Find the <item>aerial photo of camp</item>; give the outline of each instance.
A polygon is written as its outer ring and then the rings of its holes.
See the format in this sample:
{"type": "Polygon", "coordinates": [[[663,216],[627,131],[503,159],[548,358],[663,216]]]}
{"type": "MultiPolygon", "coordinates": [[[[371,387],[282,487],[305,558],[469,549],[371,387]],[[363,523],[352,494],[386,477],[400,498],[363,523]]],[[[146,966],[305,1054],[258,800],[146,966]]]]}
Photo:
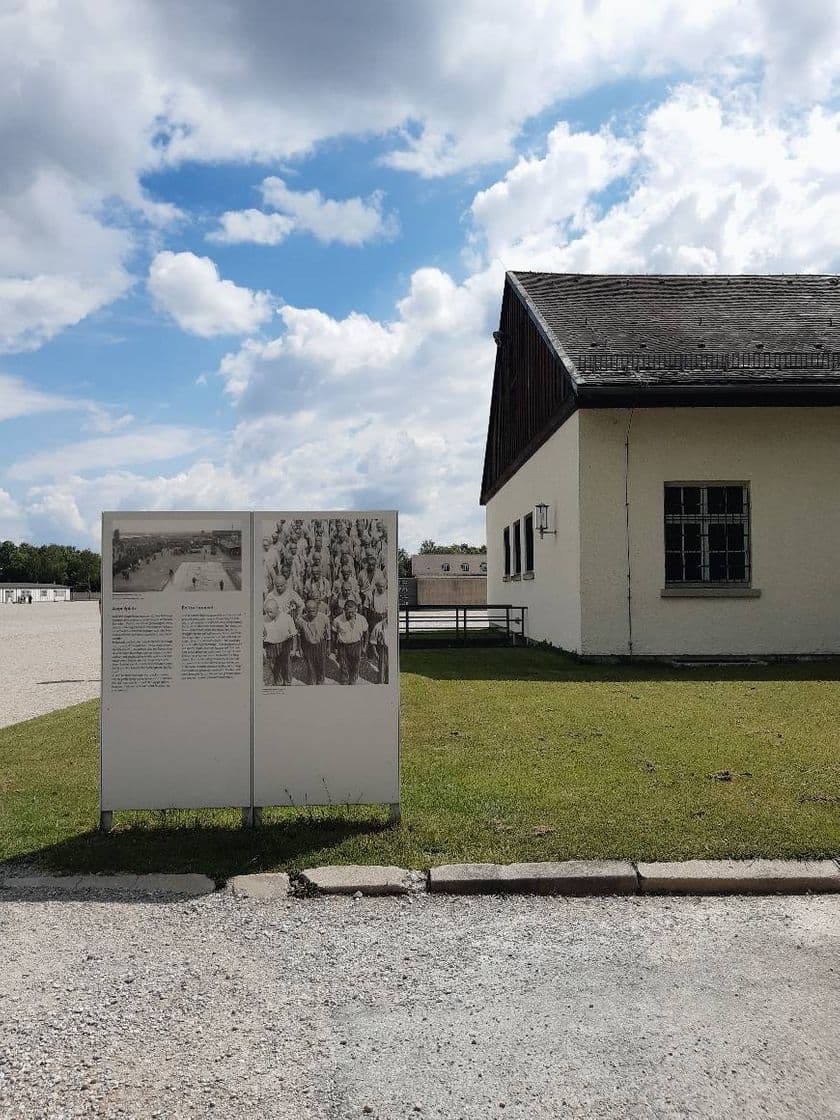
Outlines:
{"type": "Polygon", "coordinates": [[[202,592],[237,591],[241,589],[241,531],[191,527],[177,531],[131,532],[115,528],[113,540],[113,589],[115,593],[161,592],[166,590],[180,592],[202,592]]]}

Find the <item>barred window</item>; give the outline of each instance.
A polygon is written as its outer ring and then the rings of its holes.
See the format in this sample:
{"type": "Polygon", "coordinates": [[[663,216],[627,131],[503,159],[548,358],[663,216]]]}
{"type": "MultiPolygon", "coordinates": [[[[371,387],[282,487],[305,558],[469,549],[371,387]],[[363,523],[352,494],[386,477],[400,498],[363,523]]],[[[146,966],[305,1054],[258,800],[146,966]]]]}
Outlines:
{"type": "Polygon", "coordinates": [[[746,585],[751,581],[749,487],[743,483],[723,485],[665,483],[664,496],[665,546],[665,584],[723,584],[746,585]]]}
{"type": "Polygon", "coordinates": [[[447,563],[441,563],[440,567],[442,572],[449,572],[450,570],[450,565],[447,563]]]}
{"type": "Polygon", "coordinates": [[[518,519],[513,525],[513,531],[514,571],[514,575],[520,575],[522,570],[521,524],[518,519]]]}
{"type": "Polygon", "coordinates": [[[510,576],[511,572],[511,558],[510,535],[510,527],[505,527],[503,531],[503,545],[504,567],[504,576],[510,576]]]}

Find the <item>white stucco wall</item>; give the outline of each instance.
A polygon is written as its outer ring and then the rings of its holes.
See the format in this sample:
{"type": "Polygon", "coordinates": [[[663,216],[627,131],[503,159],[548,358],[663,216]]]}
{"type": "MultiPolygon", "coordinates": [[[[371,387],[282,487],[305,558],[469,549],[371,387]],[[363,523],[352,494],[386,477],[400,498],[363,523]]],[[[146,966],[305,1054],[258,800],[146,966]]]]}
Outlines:
{"type": "MultiPolygon", "coordinates": [[[[486,505],[487,548],[487,602],[493,604],[509,603],[528,607],[528,636],[534,640],[547,640],[566,650],[579,651],[581,642],[580,580],[579,437],[579,414],[573,414],[486,505]],[[550,528],[558,530],[556,535],[546,535],[542,540],[535,531],[534,552],[534,579],[504,581],[503,529],[533,510],[536,503],[542,501],[550,504],[550,528]]],[[[524,567],[524,527],[523,523],[523,563],[524,567]]]]}
{"type": "MultiPolygon", "coordinates": [[[[629,485],[633,653],[703,655],[840,653],[840,408],[685,408],[635,409],[630,430],[629,485]],[[760,598],[662,599],[664,583],[663,485],[667,481],[747,481],[751,486],[752,586],[761,590],[760,598]]],[[[629,410],[590,410],[580,413],[581,630],[583,654],[624,654],[628,653],[627,550],[625,520],[625,442],[629,410]]]]}

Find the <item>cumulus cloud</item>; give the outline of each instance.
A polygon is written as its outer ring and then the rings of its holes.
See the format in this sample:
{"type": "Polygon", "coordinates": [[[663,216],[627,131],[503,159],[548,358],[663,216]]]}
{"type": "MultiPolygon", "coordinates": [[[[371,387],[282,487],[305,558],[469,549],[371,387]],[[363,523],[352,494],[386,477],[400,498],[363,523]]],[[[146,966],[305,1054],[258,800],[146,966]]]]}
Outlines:
{"type": "Polygon", "coordinates": [[[171,316],[182,329],[205,338],[228,334],[245,334],[255,331],[273,315],[273,300],[269,292],[256,292],[221,278],[217,266],[210,258],[198,256],[190,252],[162,251],[154,257],[149,268],[148,288],[156,307],[171,316]]]}
{"type": "Polygon", "coordinates": [[[34,350],[65,328],[77,324],[88,315],[122,295],[131,284],[128,275],[119,267],[107,272],[93,273],[87,277],[58,272],[27,277],[0,278],[0,351],[7,352],[34,350]]]}
{"type": "MultiPolygon", "coordinates": [[[[429,178],[512,158],[523,124],[565,99],[626,76],[697,75],[720,85],[757,73],[762,103],[781,113],[835,93],[840,72],[840,28],[835,0],[791,6],[782,0],[670,0],[645,6],[618,0],[569,0],[560,7],[538,1],[470,0],[404,5],[375,0],[360,13],[342,0],[311,6],[267,5],[261,0],[223,0],[206,6],[143,0],[128,5],[66,0],[59,5],[23,0],[0,11],[0,151],[0,347],[31,349],[120,296],[130,286],[129,265],[147,225],[169,222],[178,212],[168,200],[149,197],[142,187],[144,174],[190,161],[269,161],[303,157],[330,137],[379,137],[386,141],[385,164],[429,178]]],[[[223,218],[220,237],[274,244],[290,231],[282,216],[328,241],[342,234],[361,244],[378,225],[376,199],[331,200],[285,189],[283,212],[232,211],[223,218]]]]}
{"type": "Polygon", "coordinates": [[[555,181],[558,172],[556,144],[551,142],[543,159],[521,160],[501,181],[476,196],[471,209],[475,243],[483,244],[510,268],[593,272],[710,272],[833,271],[840,263],[840,116],[819,106],[782,124],[753,96],[719,97],[697,87],[683,86],[647,116],[636,135],[620,142],[603,135],[552,133],[584,150],[601,153],[597,159],[579,161],[574,187],[555,181]],[[629,171],[629,179],[606,205],[595,205],[595,196],[629,171]],[[578,209],[573,222],[561,220],[572,204],[578,209]]]}
{"type": "Polygon", "coordinates": [[[399,229],[395,215],[383,213],[384,194],[375,191],[368,199],[356,197],[340,201],[326,198],[317,190],[293,191],[279,177],[268,177],[262,182],[261,191],[264,203],[273,209],[268,213],[254,209],[226,212],[220,217],[221,228],[208,235],[208,240],[229,244],[245,242],[274,245],[279,243],[294,231],[311,234],[323,244],[338,243],[356,247],[377,238],[393,238],[399,229]]]}
{"type": "MultiPolygon", "coordinates": [[[[477,501],[504,267],[605,271],[708,271],[832,269],[840,260],[838,117],[830,103],[840,69],[837,5],[725,0],[629,5],[622,0],[516,5],[491,0],[368,7],[364,21],[344,4],[282,12],[251,0],[203,7],[150,2],[111,7],[70,0],[59,11],[32,6],[22,32],[17,8],[0,16],[0,57],[11,79],[0,93],[0,138],[8,155],[0,172],[0,278],[14,284],[0,332],[12,345],[34,345],[123,290],[137,221],[165,222],[173,211],[142,194],[142,174],[187,160],[273,160],[300,157],[331,136],[378,136],[388,166],[430,178],[498,161],[498,181],[478,192],[467,210],[467,278],[430,267],[415,269],[390,313],[377,317],[364,307],[336,316],[316,305],[274,307],[270,295],[222,279],[213,261],[187,253],[161,253],[153,261],[148,284],[158,305],[193,334],[249,334],[222,359],[218,372],[234,415],[233,430],[190,467],[149,472],[168,442],[152,440],[134,457],[130,419],[108,446],[86,439],[49,462],[40,454],[17,466],[33,518],[65,517],[95,538],[101,506],[141,508],[398,504],[404,543],[417,544],[422,536],[480,538],[483,520],[477,501]],[[643,79],[679,73],[687,82],[661,104],[591,131],[560,121],[519,160],[513,153],[524,123],[588,89],[629,76],[643,79]],[[131,209],[130,229],[116,226],[107,198],[131,209]],[[27,305],[20,297],[38,281],[43,296],[27,305]]],[[[275,244],[299,229],[328,242],[350,232],[362,243],[387,216],[380,198],[334,200],[268,178],[263,208],[227,212],[217,240],[275,244]]],[[[175,436],[179,454],[196,445],[175,436]]]]}
{"type": "Polygon", "coordinates": [[[295,220],[280,213],[268,213],[252,208],[244,210],[224,212],[220,218],[220,228],[207,234],[207,240],[223,244],[249,243],[273,246],[282,242],[296,227],[295,220]]]}
{"type": "Polygon", "coordinates": [[[544,157],[522,157],[501,180],[476,195],[469,210],[474,224],[483,234],[489,255],[494,255],[526,236],[553,230],[560,237],[564,228],[583,224],[593,196],[629,170],[637,153],[632,144],[615,136],[607,129],[594,133],[582,131],[573,132],[567,123],[561,121],[549,133],[544,157]]]}

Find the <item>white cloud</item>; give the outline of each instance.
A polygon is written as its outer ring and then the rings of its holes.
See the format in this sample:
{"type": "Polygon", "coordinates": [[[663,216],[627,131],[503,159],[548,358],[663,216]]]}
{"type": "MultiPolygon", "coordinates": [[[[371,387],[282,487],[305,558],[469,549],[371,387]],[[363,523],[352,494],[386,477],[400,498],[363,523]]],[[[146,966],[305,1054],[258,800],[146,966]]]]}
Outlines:
{"type": "Polygon", "coordinates": [[[13,419],[34,414],[85,409],[90,407],[89,402],[74,399],[42,391],[28,384],[21,377],[0,374],[0,421],[13,419]]]}
{"type": "Polygon", "coordinates": [[[111,433],[128,427],[135,421],[135,417],[130,413],[116,414],[110,409],[90,401],[89,408],[89,414],[86,427],[91,430],[103,433],[111,433]]]}
{"type": "Polygon", "coordinates": [[[482,230],[490,256],[506,249],[511,243],[528,235],[553,229],[558,237],[568,224],[576,225],[585,221],[584,209],[590,204],[591,197],[629,170],[635,155],[633,145],[615,137],[606,129],[598,133],[572,132],[567,123],[561,121],[548,133],[546,154],[542,157],[521,158],[504,178],[476,195],[470,208],[474,224],[482,230]]]}
{"type": "MultiPolygon", "coordinates": [[[[840,72],[840,24],[836,0],[791,5],[782,0],[669,0],[654,4],[629,4],[624,0],[570,0],[559,7],[536,0],[469,0],[406,5],[374,0],[363,19],[342,0],[306,7],[228,0],[202,5],[139,0],[131,4],[104,4],[96,0],[22,1],[0,10],[0,151],[0,346],[31,349],[127,291],[129,262],[145,236],[144,223],[162,224],[178,215],[172,203],[145,195],[142,175],[189,160],[262,162],[300,157],[333,137],[383,137],[389,149],[383,158],[388,165],[431,177],[511,158],[523,124],[554,105],[612,80],[679,74],[725,85],[747,77],[759,83],[761,103],[779,115],[835,93],[840,72]]],[[[361,244],[377,226],[375,199],[335,201],[288,191],[283,213],[224,218],[220,236],[276,243],[287,227],[276,219],[285,215],[327,241],[346,236],[361,244]]]]}
{"type": "Polygon", "coordinates": [[[170,315],[182,329],[202,337],[230,334],[246,334],[254,331],[273,316],[273,300],[269,292],[256,292],[221,278],[216,265],[210,258],[197,256],[190,252],[163,251],[157,254],[150,264],[148,287],[156,307],[170,315]]]}
{"type": "Polygon", "coordinates": [[[220,218],[221,228],[208,234],[207,240],[224,244],[250,243],[274,246],[282,242],[297,227],[294,220],[282,214],[265,212],[253,208],[245,210],[224,212],[220,218]]]}
{"type": "Polygon", "coordinates": [[[11,540],[16,543],[28,538],[30,534],[30,522],[24,510],[7,490],[0,488],[0,540],[11,540]]]}
{"type": "Polygon", "coordinates": [[[111,440],[89,441],[14,465],[13,476],[25,480],[54,476],[26,491],[26,510],[42,536],[70,531],[76,521],[85,525],[85,540],[96,541],[101,508],[249,508],[400,507],[401,542],[412,549],[432,531],[440,538],[482,540],[484,515],[478,506],[478,467],[482,453],[494,347],[491,334],[503,277],[498,267],[460,285],[439,269],[416,271],[391,320],[382,322],[355,313],[338,320],[317,309],[283,308],[284,333],[271,341],[247,340],[223,360],[220,370],[240,416],[231,434],[190,469],[147,477],[117,468],[122,464],[146,465],[157,454],[189,452],[190,433],[167,432],[141,447],[130,433],[111,440]],[[62,521],[48,530],[50,511],[62,521]]]}
{"type": "Polygon", "coordinates": [[[317,190],[293,191],[279,177],[267,177],[261,185],[262,201],[273,210],[267,213],[256,209],[226,212],[220,217],[221,229],[208,234],[208,240],[223,243],[251,242],[259,244],[277,245],[292,232],[310,233],[323,244],[338,243],[356,247],[376,238],[393,238],[399,230],[396,216],[383,213],[383,193],[375,192],[367,199],[356,197],[340,201],[326,198],[317,190]]]}
{"type": "MultiPolygon", "coordinates": [[[[831,269],[840,261],[840,139],[834,110],[806,106],[835,92],[840,65],[840,34],[834,0],[792,7],[777,0],[680,0],[651,5],[571,0],[562,7],[490,0],[373,7],[363,22],[344,4],[300,11],[226,0],[202,8],[141,1],[129,6],[69,0],[59,8],[19,7],[0,16],[0,60],[9,79],[0,92],[0,280],[10,284],[0,330],[8,345],[34,345],[123,291],[138,214],[153,222],[172,218],[171,208],[142,196],[141,174],[185,160],[274,160],[307,154],[328,137],[380,137],[388,165],[430,177],[498,160],[499,181],[477,194],[468,211],[471,276],[462,282],[438,268],[415,269],[391,315],[328,314],[319,306],[281,308],[272,338],[249,338],[224,357],[219,370],[237,418],[233,432],[187,469],[148,475],[147,466],[200,445],[201,436],[138,440],[121,416],[113,440],[89,440],[16,464],[17,477],[46,479],[26,492],[26,515],[97,533],[99,508],[399,504],[405,544],[427,536],[481,539],[483,518],[477,504],[503,267],[610,270],[831,269]],[[626,115],[595,132],[557,123],[539,154],[529,153],[506,171],[523,124],[561,100],[620,79],[677,74],[688,83],[642,119],[626,115]],[[113,214],[131,208],[130,229],[115,228],[113,214]],[[702,73],[703,89],[687,84],[702,73]]],[[[157,255],[148,280],[158,305],[196,335],[250,334],[270,323],[272,296],[222,280],[213,262],[186,252],[157,255]]],[[[268,178],[264,209],[227,212],[217,239],[276,244],[296,228],[327,241],[349,236],[365,241],[385,218],[381,198],[334,200],[268,178]]]]}
{"type": "Polygon", "coordinates": [[[76,442],[30,455],[13,463],[6,472],[9,478],[27,481],[44,477],[60,478],[83,472],[107,471],[116,467],[141,464],[177,458],[192,453],[211,442],[208,434],[192,428],[174,425],[147,425],[119,435],[103,436],[76,442]]]}
{"type": "Polygon", "coordinates": [[[101,537],[101,510],[248,509],[252,504],[246,481],[232,477],[227,470],[203,458],[184,470],[171,475],[143,475],[108,468],[91,479],[75,473],[61,480],[32,486],[26,492],[25,505],[28,519],[37,530],[35,540],[53,539],[77,540],[98,548],[101,537]]]}
{"type": "Polygon", "coordinates": [[[129,426],[134,418],[129,414],[119,414],[110,407],[99,402],[83,398],[76,398],[43,391],[33,386],[20,377],[0,373],[0,422],[38,414],[62,412],[84,412],[83,427],[99,432],[112,432],[129,426]]]}
{"type": "MultiPolygon", "coordinates": [[[[619,159],[597,159],[576,184],[578,212],[573,223],[556,222],[553,209],[568,212],[568,185],[562,182],[552,144],[543,160],[522,160],[503,180],[476,196],[472,209],[476,244],[487,244],[487,253],[501,257],[508,268],[608,272],[714,272],[831,271],[840,265],[840,114],[817,108],[782,125],[754,98],[743,94],[725,100],[695,87],[683,86],[647,116],[635,138],[619,143],[619,159]],[[630,185],[598,209],[587,200],[631,168],[630,185]]],[[[579,147],[611,143],[601,136],[582,134],[573,139],[579,147]]]]}
{"type": "Polygon", "coordinates": [[[0,278],[0,351],[10,352],[36,349],[64,328],[75,325],[91,313],[122,295],[130,285],[128,274],[117,268],[110,271],[84,277],[61,273],[44,274],[28,277],[0,278]]]}

